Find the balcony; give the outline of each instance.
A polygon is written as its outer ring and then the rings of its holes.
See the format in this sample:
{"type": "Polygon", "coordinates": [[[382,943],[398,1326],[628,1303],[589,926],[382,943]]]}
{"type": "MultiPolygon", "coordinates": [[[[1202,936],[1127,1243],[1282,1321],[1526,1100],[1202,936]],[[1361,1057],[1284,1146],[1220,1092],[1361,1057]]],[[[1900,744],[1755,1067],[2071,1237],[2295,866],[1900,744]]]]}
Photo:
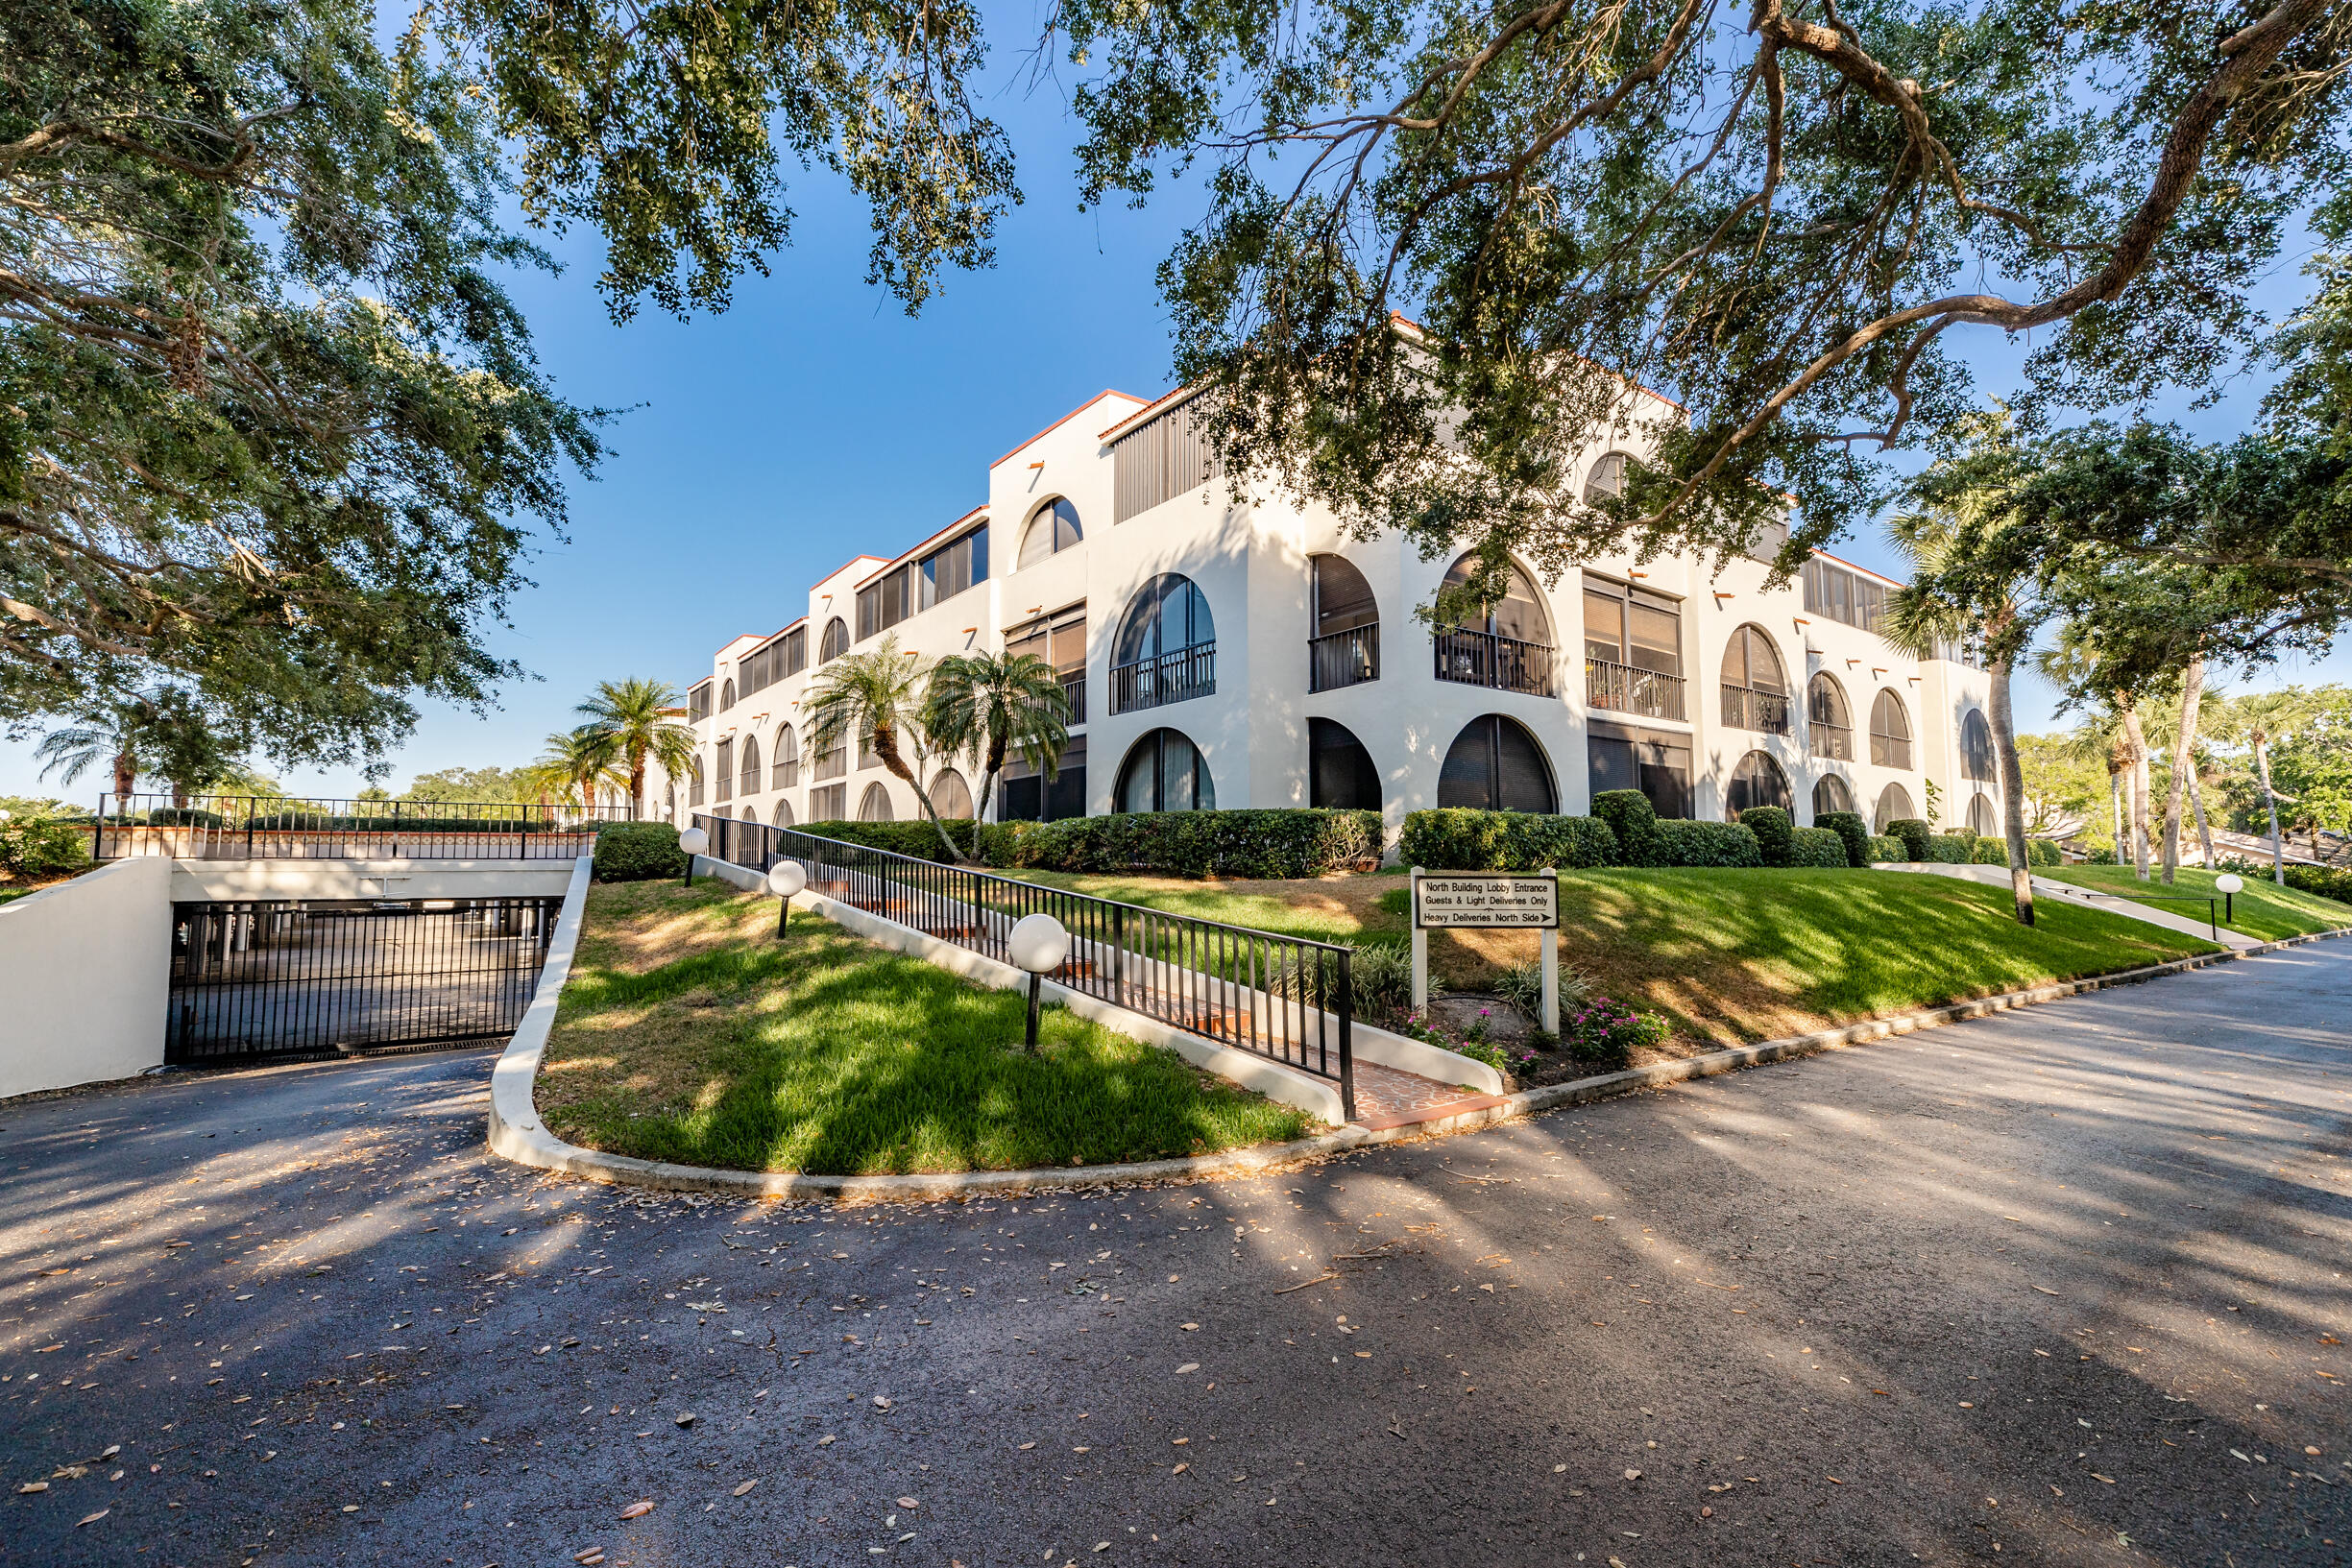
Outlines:
{"type": "Polygon", "coordinates": [[[1493,633],[1454,629],[1434,634],[1435,672],[1437,680],[1540,696],[1552,696],[1555,649],[1548,645],[1523,641],[1493,633]]]}
{"type": "Polygon", "coordinates": [[[1374,623],[1309,639],[1310,671],[1310,692],[1320,692],[1376,681],[1379,677],[1379,627],[1374,623]]]}
{"type": "Polygon", "coordinates": [[[1790,733],[1789,701],[1785,693],[1726,684],[1721,687],[1723,722],[1727,727],[1784,736],[1790,733]]]}
{"type": "Polygon", "coordinates": [[[1215,693],[1215,644],[1209,642],[1111,668],[1111,713],[1116,714],[1155,708],[1215,693]]]}
{"type": "Polygon", "coordinates": [[[1067,703],[1065,724],[1072,728],[1086,723],[1086,693],[1087,680],[1084,671],[1080,670],[1063,674],[1058,679],[1067,703]]]}
{"type": "Polygon", "coordinates": [[[1617,712],[1642,716],[1681,721],[1686,717],[1685,696],[1685,680],[1682,677],[1599,659],[1586,659],[1588,707],[1592,710],[1617,712]]]}
{"type": "Polygon", "coordinates": [[[1826,760],[1854,760],[1855,756],[1853,732],[1850,726],[1831,724],[1816,718],[1808,723],[1809,750],[1814,757],[1826,760]]]}

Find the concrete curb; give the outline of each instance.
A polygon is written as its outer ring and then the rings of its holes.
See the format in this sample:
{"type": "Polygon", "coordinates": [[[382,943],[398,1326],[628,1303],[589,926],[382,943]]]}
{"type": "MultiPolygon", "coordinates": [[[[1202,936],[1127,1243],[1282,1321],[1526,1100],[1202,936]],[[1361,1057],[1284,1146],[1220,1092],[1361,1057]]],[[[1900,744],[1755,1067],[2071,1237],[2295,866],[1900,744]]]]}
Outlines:
{"type": "Polygon", "coordinates": [[[520,1164],[601,1182],[680,1192],[709,1192],[778,1199],[834,1198],[846,1202],[916,1202],[1252,1174],[1379,1146],[1473,1131],[1538,1114],[1759,1065],[1799,1058],[1887,1038],[2352,934],[2352,928],[2070,981],[2062,981],[1903,1015],[1526,1090],[1474,1111],[1375,1132],[1353,1125],[1319,1137],[1202,1156],[1104,1166],[885,1176],[851,1176],[740,1171],[654,1162],[582,1148],[558,1140],[539,1122],[530,1095],[577,941],[590,867],[584,859],[574,877],[532,1006],[494,1073],[489,1144],[492,1151],[520,1164]]]}

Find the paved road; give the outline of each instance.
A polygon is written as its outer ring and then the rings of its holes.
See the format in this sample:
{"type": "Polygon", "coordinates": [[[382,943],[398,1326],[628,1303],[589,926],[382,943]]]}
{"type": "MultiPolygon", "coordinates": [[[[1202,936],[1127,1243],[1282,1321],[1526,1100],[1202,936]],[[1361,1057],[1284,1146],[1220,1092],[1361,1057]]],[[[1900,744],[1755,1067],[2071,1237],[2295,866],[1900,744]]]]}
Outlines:
{"type": "Polygon", "coordinates": [[[431,1563],[560,1568],[601,1545],[607,1568],[646,1565],[1502,1564],[2320,1563],[2352,1561],[2352,943],[2327,945],[1267,1180],[1081,1197],[848,1213],[645,1197],[520,1172],[481,1154],[487,1055],[443,1055],[208,1076],[0,1106],[0,1561],[49,1564],[431,1563]]]}

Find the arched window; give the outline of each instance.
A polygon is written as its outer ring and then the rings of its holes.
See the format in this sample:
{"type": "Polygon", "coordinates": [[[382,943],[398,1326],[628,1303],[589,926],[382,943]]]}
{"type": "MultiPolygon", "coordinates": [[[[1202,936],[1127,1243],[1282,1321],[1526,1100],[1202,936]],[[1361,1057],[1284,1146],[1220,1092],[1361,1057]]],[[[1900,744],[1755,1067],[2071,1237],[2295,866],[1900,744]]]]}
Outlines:
{"type": "Polygon", "coordinates": [[[1016,560],[1016,570],[1027,567],[1080,542],[1083,536],[1079,515],[1072,503],[1065,498],[1057,498],[1038,509],[1031,515],[1022,538],[1016,560]]]}
{"type": "Polygon", "coordinates": [[[719,710],[724,712],[732,708],[736,701],[736,688],[733,678],[729,679],[722,683],[719,710]]]}
{"type": "MultiPolygon", "coordinates": [[[[1483,632],[1546,647],[1552,643],[1549,622],[1541,598],[1530,578],[1515,563],[1506,567],[1501,597],[1482,605],[1472,602],[1460,613],[1454,625],[1463,631],[1483,632]]],[[[1466,555],[1453,564],[1443,580],[1441,591],[1466,590],[1469,585],[1477,567],[1474,556],[1466,555]]]]}
{"type": "Polygon", "coordinates": [[[1113,807],[1120,812],[1145,812],[1215,808],[1215,791],[1208,766],[1189,738],[1174,729],[1161,728],[1145,736],[1132,746],[1121,767],[1113,807]]]}
{"type": "Polygon", "coordinates": [[[1325,554],[1311,557],[1314,623],[1310,645],[1310,691],[1333,689],[1378,679],[1379,673],[1378,608],[1370,587],[1360,570],[1343,557],[1325,554]]]}
{"type": "Polygon", "coordinates": [[[1728,819],[1736,820],[1738,814],[1754,807],[1768,806],[1793,811],[1793,797],[1787,778],[1778,762],[1762,751],[1750,751],[1736,765],[1727,784],[1726,801],[1728,819]]]}
{"type": "Polygon", "coordinates": [[[1207,601],[1196,585],[1182,575],[1163,574],[1148,583],[1131,601],[1114,644],[1110,712],[1116,713],[1147,709],[1214,693],[1215,629],[1207,601]]]}
{"type": "Polygon", "coordinates": [[[1552,770],[1535,737],[1518,722],[1500,714],[1488,714],[1472,720],[1455,736],[1442,767],[1438,795],[1439,807],[1552,813],[1558,808],[1552,770]]]}
{"type": "Polygon", "coordinates": [[[1901,784],[1889,784],[1879,799],[1874,821],[1874,832],[1884,833],[1889,823],[1899,820],[1917,819],[1913,804],[1905,788],[1901,784]]]}
{"type": "Polygon", "coordinates": [[[665,786],[665,818],[674,822],[677,814],[676,787],[673,782],[665,786]]]}
{"type": "Polygon", "coordinates": [[[1871,761],[1877,765],[1907,770],[1911,767],[1910,729],[1906,712],[1900,699],[1891,688],[1882,688],[1874,702],[1871,724],[1871,761]]]}
{"type": "Polygon", "coordinates": [[[741,815],[741,820],[748,824],[756,825],[759,821],[756,808],[747,806],[742,808],[741,815]]]}
{"type": "Polygon", "coordinates": [[[1963,778],[1975,782],[1991,783],[1998,777],[1996,752],[1989,725],[1980,710],[1971,709],[1963,718],[1960,731],[1961,770],[1963,778]]]}
{"type": "Polygon", "coordinates": [[[1779,652],[1768,634],[1751,623],[1734,629],[1727,645],[1721,674],[1722,720],[1727,727],[1782,735],[1789,733],[1787,685],[1779,652]]]}
{"type": "Polygon", "coordinates": [[[1488,602],[1448,598],[1467,591],[1475,574],[1475,559],[1466,555],[1449,568],[1441,585],[1441,602],[1453,604],[1454,623],[1434,633],[1436,677],[1440,680],[1543,696],[1551,694],[1554,661],[1552,635],[1540,596],[1526,574],[1515,564],[1506,567],[1500,596],[1488,602]]]}
{"type": "Polygon", "coordinates": [[[781,800],[775,804],[772,820],[774,826],[781,828],[789,828],[795,825],[796,818],[789,802],[786,800],[781,800]]]}
{"type": "Polygon", "coordinates": [[[1855,800],[1850,785],[1842,775],[1827,774],[1817,781],[1812,792],[1812,809],[1816,824],[1824,814],[1831,812],[1851,812],[1856,809],[1855,800]]]}
{"type": "Polygon", "coordinates": [[[1992,837],[2002,835],[2002,830],[1989,795],[1979,792],[1972,796],[1966,814],[1966,826],[1980,836],[1992,837]]]}
{"type": "Polygon", "coordinates": [[[877,781],[867,786],[861,799],[857,820],[863,822],[888,822],[894,820],[887,788],[877,781]]]}
{"type": "Polygon", "coordinates": [[[1807,735],[1809,750],[1814,757],[1851,761],[1855,758],[1851,714],[1843,689],[1834,677],[1825,671],[1813,675],[1807,687],[1807,735]]]}
{"type": "Polygon", "coordinates": [[[847,652],[850,644],[848,626],[843,618],[836,616],[826,626],[820,643],[819,663],[828,662],[847,652]]]}
{"type": "Polygon", "coordinates": [[[1379,810],[1382,806],[1380,776],[1367,749],[1352,732],[1337,722],[1318,717],[1309,719],[1310,806],[1317,808],[1379,810]]]}
{"type": "Polygon", "coordinates": [[[943,772],[932,782],[929,794],[934,810],[943,819],[967,820],[974,816],[974,801],[968,785],[958,771],[950,769],[943,772]]]}
{"type": "Polygon", "coordinates": [[[797,787],[800,754],[798,736],[788,722],[780,726],[776,734],[771,763],[771,789],[797,787]]]}
{"type": "Polygon", "coordinates": [[[701,757],[698,753],[692,761],[689,789],[689,808],[704,805],[706,792],[704,764],[701,757]]]}
{"type": "Polygon", "coordinates": [[[1609,452],[1596,460],[1588,472],[1584,490],[1584,497],[1588,502],[1618,496],[1622,494],[1627,454],[1620,452],[1609,452]]]}
{"type": "Polygon", "coordinates": [[[743,740],[740,767],[739,792],[746,797],[760,792],[762,785],[762,766],[760,746],[756,736],[746,736],[743,740]]]}

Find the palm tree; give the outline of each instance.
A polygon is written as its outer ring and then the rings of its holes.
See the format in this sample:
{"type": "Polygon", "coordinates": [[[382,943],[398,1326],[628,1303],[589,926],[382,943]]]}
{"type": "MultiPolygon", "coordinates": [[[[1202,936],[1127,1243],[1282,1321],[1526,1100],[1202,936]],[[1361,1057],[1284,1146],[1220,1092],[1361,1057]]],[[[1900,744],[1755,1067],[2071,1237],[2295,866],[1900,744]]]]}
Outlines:
{"type": "Polygon", "coordinates": [[[558,804],[593,807],[601,786],[619,786],[624,778],[615,764],[616,747],[609,736],[590,725],[547,736],[542,757],[523,770],[529,784],[540,792],[544,804],[550,795],[558,804]]]}
{"type": "Polygon", "coordinates": [[[930,820],[954,862],[964,861],[902,749],[902,736],[920,753],[927,748],[920,693],[925,678],[912,651],[899,649],[894,637],[886,636],[871,651],[837,657],[822,666],[804,698],[803,711],[810,730],[812,749],[821,754],[853,734],[870,739],[875,755],[888,772],[911,785],[918,806],[930,820]]]}
{"type": "Polygon", "coordinates": [[[121,803],[134,793],[139,767],[133,715],[120,705],[108,717],[52,731],[36,745],[35,756],[43,761],[39,777],[45,781],[56,771],[61,784],[70,784],[91,767],[104,760],[111,765],[114,797],[121,803]]]}
{"type": "Polygon", "coordinates": [[[2265,806],[2272,852],[2274,882],[2284,886],[2283,838],[2278,806],[2280,798],[2272,786],[2269,762],[2269,745],[2306,721],[2313,711],[2313,698],[2301,688],[2291,687],[2279,690],[2247,693],[2225,704],[2214,729],[2218,738],[2234,742],[2242,737],[2251,750],[2258,784],[2265,806]]]}
{"type": "Polygon", "coordinates": [[[691,768],[695,749],[694,732],[675,720],[685,712],[675,688],[664,682],[631,677],[618,682],[600,682],[592,697],[575,710],[590,721],[584,728],[606,739],[626,774],[631,818],[642,816],[646,762],[649,758],[661,764],[669,778],[681,777],[691,768]]]}
{"type": "Polygon", "coordinates": [[[925,705],[925,722],[931,736],[945,755],[970,755],[982,777],[975,816],[984,821],[996,782],[1009,753],[1016,749],[1042,777],[1052,778],[1068,740],[1069,697],[1052,666],[1038,656],[980,653],[946,657],[933,669],[925,705]]]}

